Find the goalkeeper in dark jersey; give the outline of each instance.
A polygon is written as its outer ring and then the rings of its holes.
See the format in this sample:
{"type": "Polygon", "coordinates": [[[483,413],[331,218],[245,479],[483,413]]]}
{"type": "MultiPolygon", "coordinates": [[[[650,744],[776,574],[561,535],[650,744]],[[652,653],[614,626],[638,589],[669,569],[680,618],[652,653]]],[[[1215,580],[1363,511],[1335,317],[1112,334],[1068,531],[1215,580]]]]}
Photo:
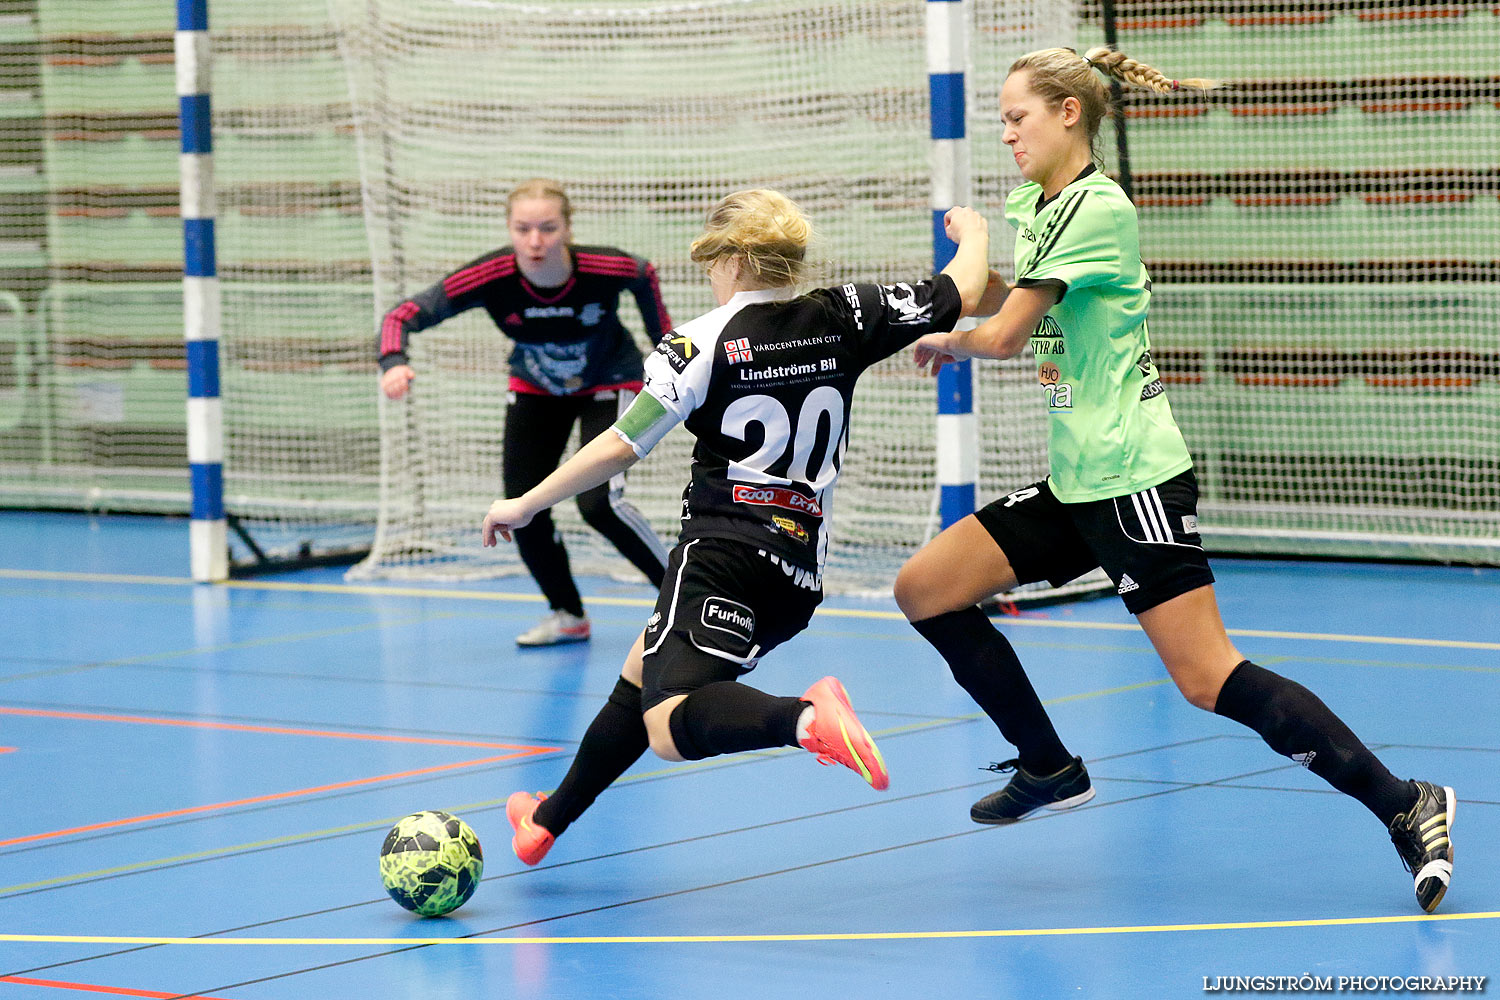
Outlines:
{"type": "MultiPolygon", "coordinates": [[[[571,203],[558,183],[541,179],[522,183],[508,196],[507,223],[512,244],[475,260],[387,312],[377,343],[382,389],[389,398],[401,399],[416,376],[406,357],[410,336],[468,309],[482,307],[512,343],[502,465],[503,487],[507,495],[522,495],[557,467],[575,422],[585,442],[607,428],[641,391],[642,355],[617,314],[621,292],[632,293],[653,343],[671,326],[652,264],[614,248],[571,244],[571,203]]],[[[562,541],[547,511],[516,533],[517,551],[552,608],[548,617],[515,640],[524,647],[587,641],[591,631],[562,541]]],[[[606,538],[656,586],[663,579],[666,550],[643,515],[623,498],[623,475],[579,494],[577,504],[584,521],[606,538]]]]}
{"type": "Polygon", "coordinates": [[[987,224],[972,209],[953,208],[946,221],[958,253],[942,274],[917,283],[851,284],[796,294],[810,229],[794,205],[777,192],[758,190],[729,195],[713,212],[691,255],[706,268],[719,308],[675,330],[647,360],[645,389],[621,418],[532,491],[493,504],[482,526],[486,546],[520,529],[546,508],[624,471],[680,422],[697,438],[680,533],[655,610],[629,653],[615,689],[590,726],[566,777],[550,798],[516,791],[506,803],[518,858],[535,865],[573,821],[649,747],[665,760],[695,760],[753,749],[801,745],[825,763],[843,763],[879,790],[888,787],[886,766],[836,678],[824,677],[798,697],[775,697],[739,682],[767,652],[804,630],[821,598],[833,491],[846,447],[854,387],[861,372],[930,331],[946,330],[976,306],[987,285],[987,224]]]}
{"type": "Polygon", "coordinates": [[[1029,342],[1034,351],[1042,400],[1048,409],[1050,476],[1017,490],[950,527],[913,556],[896,580],[896,599],[912,624],[943,655],[954,675],[1019,752],[999,769],[1016,771],[1008,785],[974,804],[970,814],[977,823],[1008,824],[1036,810],[1079,806],[1095,794],[1085,767],[1063,745],[1009,643],[976,604],[1019,583],[1047,580],[1058,586],[1102,565],[1188,702],[1254,729],[1275,752],[1290,757],[1368,808],[1385,826],[1413,877],[1418,903],[1430,913],[1447,890],[1452,868],[1453,789],[1395,777],[1321,700],[1303,685],[1246,660],[1225,634],[1198,528],[1193,464],[1152,359],[1146,319],[1152,284],[1140,258],[1135,208],[1119,187],[1093,166],[1092,144],[1111,97],[1100,73],[1156,91],[1211,84],[1206,81],[1171,81],[1150,67],[1101,46],[1084,56],[1063,48],[1033,52],[1014,63],[1000,93],[1004,136],[1026,181],[1009,195],[1007,218],[1017,229],[1014,288],[995,288],[980,312],[999,312],[975,330],[927,337],[917,344],[916,362],[935,367],[954,358],[1014,358],[1029,342]]]}

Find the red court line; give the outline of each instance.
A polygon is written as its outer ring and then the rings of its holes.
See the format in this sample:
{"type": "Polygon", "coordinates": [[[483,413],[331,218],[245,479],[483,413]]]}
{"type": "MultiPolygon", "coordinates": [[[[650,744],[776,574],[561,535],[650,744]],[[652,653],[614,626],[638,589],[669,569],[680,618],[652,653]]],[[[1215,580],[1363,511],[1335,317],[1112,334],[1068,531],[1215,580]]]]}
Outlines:
{"type": "MultiPolygon", "coordinates": [[[[17,976],[0,976],[0,983],[49,987],[83,992],[100,993],[121,996],[149,998],[160,1000],[171,1000],[184,994],[144,990],[29,978],[17,976]]],[[[230,1000],[223,997],[212,997],[204,995],[200,1000],[230,1000]]]]}
{"type": "Polygon", "coordinates": [[[56,831],[0,840],[0,847],[5,847],[248,805],[288,799],[422,775],[481,765],[516,758],[553,752],[558,748],[485,742],[341,732],[138,716],[29,709],[0,706],[0,715],[100,721],[342,739],[504,749],[511,753],[311,787],[103,822],[56,831]]]}
{"type": "Polygon", "coordinates": [[[7,715],[137,724],[318,737],[323,738],[489,748],[536,752],[550,752],[553,748],[488,742],[356,733],[238,724],[139,716],[28,709],[0,706],[0,715],[7,715]]]}
{"type": "Polygon", "coordinates": [[[525,754],[506,754],[353,780],[224,802],[190,807],[135,817],[114,820],[51,832],[0,840],[0,847],[4,847],[130,825],[303,796],[479,765],[510,759],[525,754]]]}

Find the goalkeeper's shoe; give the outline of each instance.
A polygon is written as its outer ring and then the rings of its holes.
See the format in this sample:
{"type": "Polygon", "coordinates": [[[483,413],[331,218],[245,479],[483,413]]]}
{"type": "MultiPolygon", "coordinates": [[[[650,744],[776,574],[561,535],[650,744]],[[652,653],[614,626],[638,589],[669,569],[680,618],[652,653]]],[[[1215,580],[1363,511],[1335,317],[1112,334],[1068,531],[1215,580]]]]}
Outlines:
{"type": "Polygon", "coordinates": [[[846,691],[837,679],[830,676],[817,681],[800,698],[813,706],[814,714],[807,737],[799,741],[802,747],[817,755],[819,762],[825,765],[839,763],[857,772],[876,790],[885,790],[889,784],[889,775],[880,752],[852,709],[846,691]]]}
{"type": "Polygon", "coordinates": [[[535,795],[521,790],[509,795],[506,804],[506,817],[514,829],[512,846],[517,858],[527,865],[534,866],[541,862],[554,842],[554,835],[533,821],[533,817],[537,807],[546,796],[539,793],[535,795]]]}
{"type": "Polygon", "coordinates": [[[564,610],[555,610],[535,626],[519,635],[515,640],[518,646],[527,647],[538,647],[583,642],[590,640],[591,630],[590,623],[587,617],[574,615],[564,610]]]}
{"type": "Polygon", "coordinates": [[[1005,787],[981,799],[971,807],[971,819],[979,824],[1002,825],[1013,823],[1040,809],[1061,810],[1081,805],[1092,799],[1096,793],[1080,757],[1074,757],[1065,767],[1050,775],[1034,775],[1021,766],[1016,758],[987,768],[995,772],[1015,771],[1015,775],[1005,787]]]}
{"type": "Polygon", "coordinates": [[[1417,793],[1417,800],[1408,811],[1395,817],[1389,827],[1390,836],[1408,872],[1413,875],[1416,898],[1423,911],[1434,912],[1447,890],[1452,875],[1453,847],[1450,839],[1456,808],[1456,797],[1452,787],[1437,786],[1425,781],[1412,781],[1417,793]]]}

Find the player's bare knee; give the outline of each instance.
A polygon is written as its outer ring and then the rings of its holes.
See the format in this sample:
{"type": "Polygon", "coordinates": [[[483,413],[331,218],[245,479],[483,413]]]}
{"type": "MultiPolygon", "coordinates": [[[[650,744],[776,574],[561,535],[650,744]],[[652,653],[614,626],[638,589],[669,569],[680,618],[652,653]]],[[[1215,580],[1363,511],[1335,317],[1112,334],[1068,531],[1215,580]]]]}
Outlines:
{"type": "Polygon", "coordinates": [[[1174,677],[1180,692],[1185,699],[1195,707],[1209,712],[1213,712],[1223,681],[1206,675],[1196,675],[1174,677]]]}
{"type": "Polygon", "coordinates": [[[894,582],[893,591],[896,602],[908,621],[919,621],[938,613],[933,607],[934,581],[923,565],[920,554],[903,565],[894,582]]]}
{"type": "Polygon", "coordinates": [[[680,754],[675,745],[668,725],[664,718],[658,725],[654,725],[648,719],[647,730],[650,748],[654,754],[663,760],[671,762],[681,762],[686,759],[680,754]]]}

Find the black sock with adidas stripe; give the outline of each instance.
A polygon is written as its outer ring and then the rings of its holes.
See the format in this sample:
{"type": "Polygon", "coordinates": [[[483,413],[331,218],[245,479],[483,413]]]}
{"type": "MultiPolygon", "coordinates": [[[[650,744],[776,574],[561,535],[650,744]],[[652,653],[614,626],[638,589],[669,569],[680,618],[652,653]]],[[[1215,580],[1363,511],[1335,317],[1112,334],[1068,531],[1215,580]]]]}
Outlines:
{"type": "Polygon", "coordinates": [[[1395,778],[1381,762],[1321,700],[1301,684],[1245,660],[1230,673],[1217,698],[1214,712],[1255,730],[1274,751],[1297,760],[1337,790],[1358,799],[1388,827],[1395,816],[1411,808],[1416,791],[1410,782],[1395,778]]]}
{"type": "Polygon", "coordinates": [[[1072,756],[1062,743],[1010,643],[993,625],[986,614],[976,606],[913,622],[913,627],[936,648],[948,664],[956,680],[993,721],[1005,739],[1017,747],[1021,767],[1033,775],[1050,775],[1071,764],[1072,756]]]}

